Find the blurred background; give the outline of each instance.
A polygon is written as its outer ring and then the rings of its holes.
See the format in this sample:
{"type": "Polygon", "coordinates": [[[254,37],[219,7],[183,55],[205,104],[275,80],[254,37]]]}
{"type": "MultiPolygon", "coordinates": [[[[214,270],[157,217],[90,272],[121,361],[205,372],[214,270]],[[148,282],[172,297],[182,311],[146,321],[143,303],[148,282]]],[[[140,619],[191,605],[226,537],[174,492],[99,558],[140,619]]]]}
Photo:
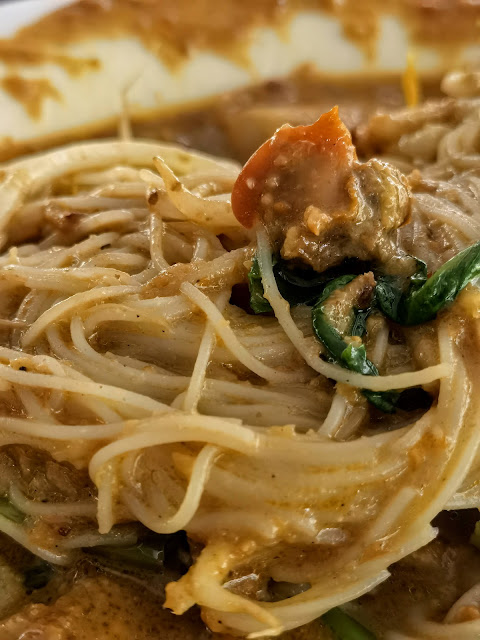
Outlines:
{"type": "Polygon", "coordinates": [[[451,68],[475,64],[479,57],[480,7],[479,0],[265,0],[83,0],[18,0],[0,3],[0,160],[61,141],[116,134],[121,117],[132,123],[134,135],[172,141],[242,161],[282,123],[308,123],[334,104],[340,104],[342,118],[353,131],[375,110],[415,104],[418,100],[441,94],[440,77],[451,68]]]}

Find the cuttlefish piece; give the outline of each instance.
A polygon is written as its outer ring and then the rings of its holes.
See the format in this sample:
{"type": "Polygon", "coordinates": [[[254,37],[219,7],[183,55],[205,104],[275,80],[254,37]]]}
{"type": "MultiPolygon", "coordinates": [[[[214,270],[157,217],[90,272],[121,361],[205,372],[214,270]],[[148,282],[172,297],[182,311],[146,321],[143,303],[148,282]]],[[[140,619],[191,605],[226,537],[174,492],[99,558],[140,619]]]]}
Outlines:
{"type": "Polygon", "coordinates": [[[248,160],[237,179],[232,192],[232,206],[235,216],[245,227],[250,228],[260,222],[264,224],[276,250],[280,250],[283,257],[302,260],[319,271],[339,263],[346,257],[387,261],[399,252],[393,241],[393,231],[408,220],[410,209],[410,196],[406,179],[393,165],[374,159],[364,163],[359,162],[350,133],[338,116],[338,107],[324,114],[313,125],[294,127],[284,125],[248,160]]]}

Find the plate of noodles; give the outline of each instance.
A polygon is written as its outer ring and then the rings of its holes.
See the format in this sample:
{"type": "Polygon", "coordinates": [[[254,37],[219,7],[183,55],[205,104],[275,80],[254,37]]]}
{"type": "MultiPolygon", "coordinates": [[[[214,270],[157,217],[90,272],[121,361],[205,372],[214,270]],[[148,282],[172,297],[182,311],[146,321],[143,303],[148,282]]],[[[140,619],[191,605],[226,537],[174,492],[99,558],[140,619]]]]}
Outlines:
{"type": "Polygon", "coordinates": [[[246,0],[241,2],[125,0],[25,1],[0,5],[0,546],[0,639],[7,640],[193,640],[277,637],[287,640],[479,640],[480,636],[480,404],[480,213],[480,74],[478,70],[480,6],[477,2],[412,0],[349,2],[246,0]]]}

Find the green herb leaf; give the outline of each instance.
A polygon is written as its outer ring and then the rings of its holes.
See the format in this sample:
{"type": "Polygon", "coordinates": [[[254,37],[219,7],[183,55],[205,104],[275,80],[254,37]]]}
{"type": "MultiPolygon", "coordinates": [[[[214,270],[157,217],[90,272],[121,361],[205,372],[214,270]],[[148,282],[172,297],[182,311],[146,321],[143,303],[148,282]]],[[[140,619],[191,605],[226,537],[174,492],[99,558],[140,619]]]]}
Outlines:
{"type": "Polygon", "coordinates": [[[141,541],[134,545],[125,546],[105,545],[84,550],[110,562],[131,565],[138,568],[149,569],[157,571],[164,566],[179,573],[184,573],[187,569],[191,562],[187,539],[184,532],[166,535],[156,534],[149,535],[141,541]]]}
{"type": "Polygon", "coordinates": [[[95,554],[99,555],[124,564],[128,564],[143,568],[156,569],[163,564],[164,558],[164,544],[155,547],[142,542],[138,544],[124,547],[111,545],[100,546],[94,548],[95,554]]]}
{"type": "Polygon", "coordinates": [[[321,618],[324,623],[329,627],[335,636],[336,640],[376,640],[375,635],[347,614],[337,607],[324,614],[321,618]]]}
{"type": "Polygon", "coordinates": [[[365,346],[362,344],[358,346],[349,343],[348,345],[341,354],[341,359],[347,368],[353,371],[366,375],[375,376],[379,375],[378,370],[371,361],[367,359],[365,346]]]}
{"type": "Polygon", "coordinates": [[[407,278],[399,276],[383,275],[377,276],[376,297],[376,304],[383,312],[388,317],[403,324],[401,321],[405,310],[405,302],[409,296],[423,286],[427,279],[427,264],[415,257],[416,269],[413,275],[407,278]]]}
{"type": "Polygon", "coordinates": [[[405,324],[412,325],[423,323],[433,319],[442,308],[454,301],[458,294],[470,282],[480,276],[480,241],[455,256],[438,269],[421,287],[410,293],[406,302],[405,324]]]}
{"type": "Polygon", "coordinates": [[[248,274],[248,280],[250,295],[250,305],[255,314],[270,312],[272,311],[270,304],[264,297],[264,291],[259,264],[257,259],[255,256],[253,259],[251,268],[248,274]]]}
{"type": "MultiPolygon", "coordinates": [[[[312,310],[312,322],[315,335],[325,346],[334,361],[346,368],[364,375],[378,375],[378,371],[374,364],[367,358],[365,347],[363,344],[357,346],[346,342],[339,333],[328,321],[323,310],[323,304],[336,289],[347,284],[356,276],[343,276],[333,281],[326,287],[320,299],[312,310]]],[[[395,403],[401,395],[396,391],[382,392],[375,392],[368,390],[361,391],[369,402],[382,411],[388,413],[395,413],[395,403]]]]}
{"type": "Polygon", "coordinates": [[[428,271],[427,264],[423,261],[416,257],[413,257],[416,263],[416,269],[414,273],[410,278],[410,293],[415,290],[419,289],[420,287],[424,285],[427,280],[428,275],[428,271]]]}
{"type": "Polygon", "coordinates": [[[347,344],[340,334],[328,321],[320,303],[312,309],[312,322],[315,335],[324,345],[335,362],[340,363],[344,366],[347,364],[342,360],[342,354],[344,353],[348,346],[347,344]]]}
{"type": "MultiPolygon", "coordinates": [[[[338,267],[328,270],[322,274],[316,274],[313,270],[289,268],[288,262],[273,256],[273,270],[280,294],[292,305],[301,304],[314,304],[312,312],[312,321],[315,335],[325,346],[331,360],[351,370],[367,375],[378,375],[378,369],[367,359],[364,345],[349,345],[327,319],[322,306],[334,291],[346,285],[354,279],[359,272],[363,272],[367,265],[358,261],[346,261],[338,267]],[[352,268],[353,273],[341,273],[347,266],[352,268]]],[[[417,267],[415,273],[407,279],[398,276],[378,275],[374,301],[368,309],[353,309],[353,322],[350,335],[361,337],[366,334],[366,321],[372,311],[377,307],[388,317],[400,322],[405,312],[405,300],[423,289],[426,283],[427,267],[423,261],[415,258],[417,267]]],[[[264,313],[273,311],[265,297],[258,260],[255,256],[248,277],[250,296],[250,305],[255,313],[264,313]]],[[[369,402],[383,412],[394,413],[401,395],[398,391],[380,392],[364,390],[362,392],[369,402]]]]}
{"type": "Polygon", "coordinates": [[[322,296],[326,285],[339,278],[353,273],[351,279],[365,271],[365,263],[357,260],[349,259],[345,260],[341,265],[331,268],[320,274],[309,268],[292,268],[289,262],[281,259],[277,258],[273,269],[278,288],[281,295],[293,306],[299,304],[303,304],[312,305],[318,302],[320,296],[322,296]]]}
{"type": "Polygon", "coordinates": [[[321,293],[325,285],[333,276],[328,272],[319,274],[311,269],[293,268],[284,260],[278,259],[274,265],[273,270],[276,281],[280,294],[293,306],[300,304],[313,304],[321,293]]]}
{"type": "MultiPolygon", "coordinates": [[[[316,303],[325,290],[325,286],[340,277],[344,277],[346,272],[355,274],[347,277],[351,279],[366,270],[366,264],[358,260],[348,259],[338,266],[319,274],[310,268],[291,267],[291,263],[274,255],[272,259],[274,276],[281,296],[292,306],[303,304],[312,305],[316,303]]],[[[272,312],[271,306],[264,297],[264,292],[258,260],[254,257],[248,276],[248,281],[250,293],[250,305],[254,313],[263,313],[272,312]]]]}
{"type": "Polygon", "coordinates": [[[373,306],[366,309],[354,309],[354,319],[351,331],[351,335],[354,336],[363,337],[367,331],[366,326],[366,322],[368,318],[373,310],[373,306]]]}
{"type": "Polygon", "coordinates": [[[361,392],[373,406],[385,413],[395,413],[397,408],[398,402],[401,397],[401,393],[397,391],[393,391],[377,392],[365,389],[361,392]]]}
{"type": "Polygon", "coordinates": [[[397,322],[401,323],[401,308],[405,294],[402,287],[403,283],[401,278],[393,276],[381,276],[377,278],[376,293],[376,303],[379,309],[388,317],[397,322]]]}
{"type": "Polygon", "coordinates": [[[350,274],[346,274],[341,276],[337,277],[329,282],[324,287],[320,296],[316,302],[315,307],[320,305],[327,300],[334,291],[345,286],[350,282],[355,279],[356,275],[350,274]]]}
{"type": "Polygon", "coordinates": [[[312,322],[314,331],[317,338],[322,342],[336,362],[342,363],[342,356],[348,345],[338,331],[328,321],[324,311],[324,304],[333,293],[333,292],[346,285],[354,279],[356,275],[348,274],[336,278],[330,282],[325,286],[321,295],[315,304],[312,310],[312,322]]]}
{"type": "Polygon", "coordinates": [[[439,311],[447,305],[453,302],[462,289],[470,282],[480,276],[480,241],[464,250],[448,261],[441,267],[427,280],[425,276],[426,266],[421,261],[417,260],[418,269],[410,279],[407,288],[401,278],[389,276],[378,277],[376,292],[377,296],[377,304],[384,314],[400,324],[409,326],[423,323],[434,319],[439,311]]]}
{"type": "MultiPolygon", "coordinates": [[[[379,375],[378,369],[366,356],[365,345],[357,346],[350,344],[342,354],[342,359],[348,368],[359,373],[366,375],[379,375]]],[[[396,403],[400,397],[400,393],[396,391],[380,392],[376,392],[364,389],[362,393],[370,403],[380,410],[386,413],[394,413],[396,408],[396,403]]]]}
{"type": "Polygon", "coordinates": [[[24,513],[19,510],[12,504],[8,498],[4,497],[0,497],[0,514],[6,518],[16,523],[21,524],[23,523],[26,517],[24,513]]]}

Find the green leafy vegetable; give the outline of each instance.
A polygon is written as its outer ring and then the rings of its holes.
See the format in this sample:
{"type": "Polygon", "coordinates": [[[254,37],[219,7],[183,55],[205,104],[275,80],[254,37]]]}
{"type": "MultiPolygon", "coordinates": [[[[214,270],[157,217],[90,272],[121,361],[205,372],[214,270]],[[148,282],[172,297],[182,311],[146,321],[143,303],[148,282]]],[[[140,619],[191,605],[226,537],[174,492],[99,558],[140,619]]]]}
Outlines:
{"type": "MultiPolygon", "coordinates": [[[[453,302],[462,289],[470,282],[480,276],[480,241],[464,250],[448,261],[441,267],[427,280],[425,276],[426,267],[424,266],[413,275],[407,288],[399,277],[385,276],[378,279],[377,288],[377,304],[384,314],[400,324],[405,325],[414,325],[423,323],[435,318],[438,312],[447,305],[453,302]]],[[[421,260],[416,263],[422,266],[421,260]]]]}
{"type": "Polygon", "coordinates": [[[341,288],[345,286],[350,282],[354,280],[356,276],[352,274],[344,274],[334,279],[329,282],[324,286],[321,294],[316,301],[315,306],[319,305],[326,301],[334,291],[341,288]]]}
{"type": "Polygon", "coordinates": [[[385,413],[394,413],[398,405],[398,402],[403,395],[399,392],[394,390],[390,391],[377,392],[365,389],[361,391],[368,401],[381,411],[385,413]]]}
{"type": "Polygon", "coordinates": [[[335,636],[336,640],[376,640],[375,635],[339,608],[334,608],[321,617],[322,621],[329,627],[335,636]]]}
{"type": "Polygon", "coordinates": [[[325,286],[334,280],[347,274],[352,274],[351,279],[364,272],[366,268],[365,263],[355,259],[347,259],[341,265],[331,268],[320,274],[311,269],[299,268],[292,268],[288,261],[277,258],[274,262],[273,270],[280,294],[292,305],[303,304],[312,305],[316,303],[325,290],[325,286]]]}
{"type": "Polygon", "coordinates": [[[354,320],[352,325],[351,334],[353,336],[363,337],[366,333],[366,322],[374,307],[372,306],[366,309],[354,309],[354,320]]]}
{"type": "Polygon", "coordinates": [[[342,356],[348,345],[337,330],[331,325],[326,316],[323,306],[334,291],[343,287],[354,279],[354,275],[348,274],[337,278],[333,280],[325,286],[321,295],[318,299],[312,310],[312,322],[315,333],[317,337],[325,346],[335,362],[342,362],[342,356]]]}
{"type": "Polygon", "coordinates": [[[23,583],[26,590],[29,591],[37,590],[45,587],[53,577],[54,571],[51,565],[45,561],[38,561],[37,563],[25,571],[23,583]]]}
{"type": "Polygon", "coordinates": [[[255,256],[253,259],[251,268],[248,274],[248,281],[250,293],[250,305],[252,309],[256,314],[270,312],[272,311],[270,304],[264,297],[264,291],[259,264],[257,259],[255,256]]]}
{"type": "MultiPolygon", "coordinates": [[[[347,260],[339,266],[318,274],[311,269],[291,268],[288,262],[273,255],[273,270],[280,294],[292,305],[303,304],[313,305],[312,319],[315,335],[326,347],[330,360],[356,372],[366,375],[380,375],[375,366],[367,357],[364,345],[347,342],[329,321],[323,305],[335,290],[345,286],[360,273],[364,273],[369,265],[357,260],[347,260]],[[350,266],[351,272],[344,273],[350,266]]],[[[373,310],[378,309],[390,318],[402,324],[416,324],[411,319],[437,312],[433,297],[438,300],[440,290],[452,299],[454,288],[457,294],[476,273],[473,263],[478,252],[474,251],[475,246],[447,263],[427,281],[427,265],[415,257],[416,271],[409,278],[381,274],[376,276],[377,280],[374,299],[367,309],[352,308],[352,326],[349,332],[351,336],[363,337],[366,332],[366,321],[373,310]]],[[[271,306],[265,298],[258,259],[254,258],[248,277],[251,309],[256,313],[272,312],[271,306]]],[[[383,412],[393,413],[404,395],[396,391],[378,392],[363,390],[363,394],[369,402],[383,412]]]]}
{"type": "MultiPolygon", "coordinates": [[[[352,343],[348,344],[334,327],[329,323],[324,312],[324,304],[334,290],[347,284],[356,276],[344,276],[337,279],[325,287],[325,291],[312,310],[312,321],[315,334],[328,350],[332,360],[350,370],[366,375],[379,375],[378,371],[374,364],[367,358],[364,344],[356,345],[352,343]]],[[[400,394],[394,391],[384,392],[375,392],[368,390],[361,391],[369,402],[384,412],[391,413],[395,412],[395,404],[400,394]]]]}
{"type": "Polygon", "coordinates": [[[405,320],[407,325],[419,324],[433,319],[442,308],[453,301],[462,289],[470,282],[480,275],[480,242],[461,252],[438,269],[422,286],[411,293],[408,299],[405,320]]]}
{"type": "MultiPolygon", "coordinates": [[[[364,272],[367,264],[358,260],[348,259],[338,266],[319,274],[310,268],[292,267],[289,262],[272,255],[273,271],[280,295],[292,306],[301,304],[314,305],[323,293],[327,284],[346,273],[354,273],[355,275],[349,276],[351,280],[357,275],[364,272]]],[[[258,260],[254,257],[248,276],[248,282],[250,294],[250,305],[255,314],[272,312],[271,306],[264,297],[264,292],[258,260]]]]}
{"type": "Polygon", "coordinates": [[[333,361],[341,363],[342,359],[342,356],[348,345],[337,330],[328,322],[321,306],[315,306],[312,311],[312,320],[314,331],[316,336],[324,345],[327,349],[333,361]]]}
{"type": "Polygon", "coordinates": [[[381,276],[377,279],[376,294],[376,302],[380,310],[388,317],[397,322],[400,322],[402,304],[405,298],[405,294],[402,288],[402,279],[394,276],[381,276]]]}
{"type": "Polygon", "coordinates": [[[427,264],[423,261],[416,257],[412,256],[415,261],[416,265],[416,270],[410,278],[410,290],[411,292],[418,289],[426,283],[428,276],[428,271],[427,264]]]}
{"type": "Polygon", "coordinates": [[[155,547],[142,543],[125,547],[109,545],[101,546],[95,548],[95,552],[100,555],[110,559],[144,568],[156,569],[163,564],[164,556],[164,550],[163,546],[155,547]]]}
{"type": "Polygon", "coordinates": [[[415,291],[424,285],[427,279],[427,264],[417,258],[414,258],[417,267],[413,275],[407,278],[401,276],[381,275],[377,275],[376,298],[376,304],[383,312],[386,316],[395,320],[401,317],[406,299],[415,291]]]}
{"type": "Polygon", "coordinates": [[[365,346],[362,344],[358,346],[350,343],[341,354],[341,359],[346,368],[364,375],[377,376],[378,374],[378,370],[374,364],[367,358],[365,346]]]}
{"type": "Polygon", "coordinates": [[[84,550],[111,562],[130,565],[144,569],[158,570],[165,566],[174,571],[184,574],[191,562],[188,544],[184,531],[169,535],[150,534],[135,545],[123,546],[106,545],[84,550]]]}
{"type": "Polygon", "coordinates": [[[6,518],[16,523],[21,524],[25,521],[25,514],[19,510],[12,504],[8,498],[4,497],[0,497],[0,514],[6,518]]]}

